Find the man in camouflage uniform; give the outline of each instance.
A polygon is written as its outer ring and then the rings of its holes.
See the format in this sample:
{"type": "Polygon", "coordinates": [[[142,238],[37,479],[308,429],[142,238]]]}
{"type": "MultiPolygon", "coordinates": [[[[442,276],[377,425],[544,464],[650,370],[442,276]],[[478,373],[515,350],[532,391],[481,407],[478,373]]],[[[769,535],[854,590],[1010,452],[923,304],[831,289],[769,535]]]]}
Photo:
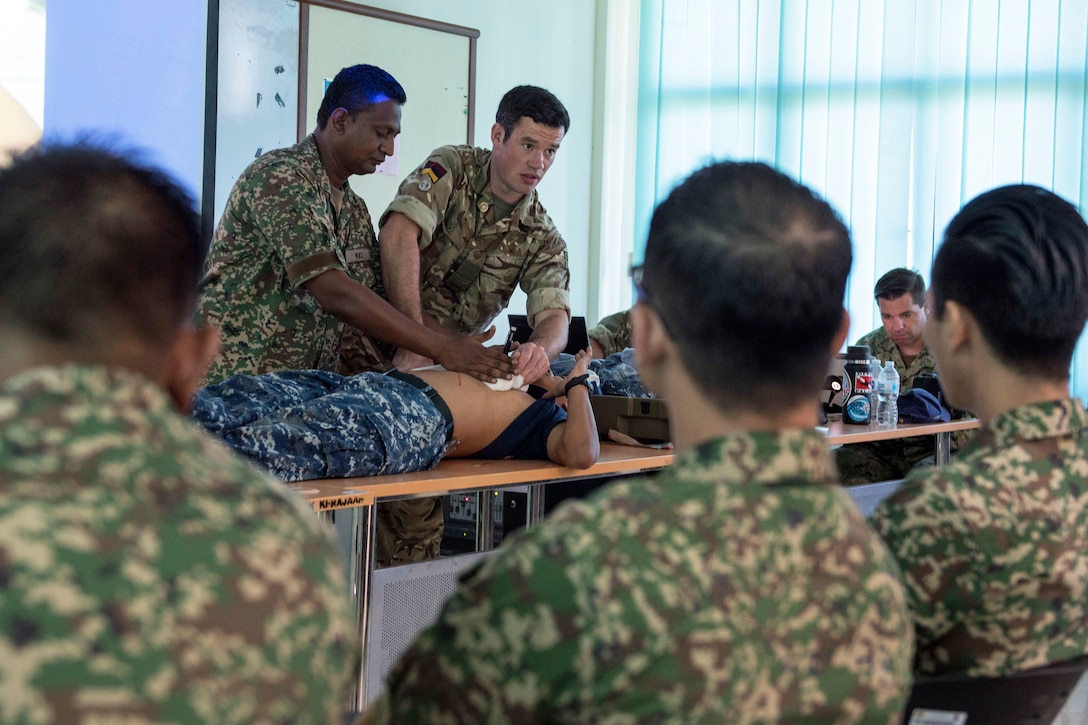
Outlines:
{"type": "MultiPolygon", "coordinates": [[[[868,346],[873,357],[883,363],[891,359],[900,377],[900,395],[912,389],[918,376],[936,373],[935,361],[923,337],[926,321],[925,282],[917,272],[903,268],[896,268],[884,274],[875,284],[874,295],[881,314],[882,326],[860,338],[855,344],[868,346]]],[[[835,461],[843,484],[850,485],[879,481],[902,479],[913,467],[934,465],[934,436],[915,436],[909,438],[845,445],[836,450],[835,461]]],[[[952,435],[951,451],[955,451],[971,437],[971,431],[960,431],[952,435]]]]}
{"type": "Polygon", "coordinates": [[[852,256],[848,232],[832,209],[805,189],[763,164],[722,163],[700,170],[675,190],[653,215],[632,323],[639,343],[635,351],[645,382],[672,402],[676,463],[654,478],[612,483],[587,500],[566,504],[541,526],[515,536],[480,568],[468,574],[434,626],[425,632],[393,670],[370,718],[378,722],[720,722],[897,723],[909,688],[912,641],[909,614],[893,560],[839,485],[812,406],[831,354],[844,340],[848,319],[841,303],[852,256]],[[787,331],[796,344],[769,357],[764,349],[766,329],[787,331]]]}
{"type": "Polygon", "coordinates": [[[368,209],[347,183],[351,174],[370,174],[393,150],[394,137],[399,133],[404,90],[390,75],[373,66],[359,65],[342,69],[327,89],[317,116],[317,129],[297,145],[265,154],[247,168],[233,188],[216,231],[201,286],[200,315],[221,330],[224,342],[204,381],[214,383],[234,374],[299,369],[338,370],[344,331],[360,330],[346,344],[356,367],[381,370],[390,365],[392,350],[385,342],[425,352],[451,369],[467,371],[490,381],[510,368],[501,351],[484,349],[477,339],[438,333],[402,316],[383,299],[378,250],[368,209]]]}
{"type": "Polygon", "coordinates": [[[32,150],[0,173],[0,328],[0,573],[0,723],[330,723],[341,717],[358,645],[341,565],[328,531],[300,499],[216,442],[180,414],[216,347],[215,331],[191,328],[204,244],[190,197],[168,178],[96,147],[58,147],[32,150]]]}
{"type": "MultiPolygon", "coordinates": [[[[492,150],[463,146],[441,146],[407,177],[380,221],[381,261],[385,287],[391,302],[405,315],[430,327],[462,334],[483,333],[505,307],[518,284],[527,294],[527,317],[533,329],[530,340],[514,353],[518,372],[528,381],[539,377],[566,345],[570,318],[568,261],[565,243],[538,198],[536,188],[552,164],[571,121],[565,107],[552,93],[535,86],[518,86],[503,95],[491,133],[492,150]]],[[[409,561],[437,553],[444,523],[438,497],[379,505],[378,520],[398,533],[409,561]]],[[[401,349],[396,355],[397,368],[408,370],[432,364],[428,356],[401,349]]]]}
{"type": "Polygon", "coordinates": [[[937,360],[945,393],[953,404],[975,410],[983,426],[975,446],[945,467],[912,473],[905,484],[873,514],[872,523],[899,560],[914,618],[918,645],[916,669],[923,673],[958,672],[981,676],[998,676],[1088,654],[1088,623],[1083,612],[1088,593],[1088,416],[1081,401],[1070,397],[1069,374],[1072,354],[1088,317],[1088,226],[1074,207],[1043,188],[1011,185],[988,192],[968,203],[950,223],[933,265],[927,338],[937,360]]]}
{"type": "Polygon", "coordinates": [[[594,358],[605,358],[632,346],[630,314],[630,310],[625,310],[602,318],[588,333],[594,358]]]}

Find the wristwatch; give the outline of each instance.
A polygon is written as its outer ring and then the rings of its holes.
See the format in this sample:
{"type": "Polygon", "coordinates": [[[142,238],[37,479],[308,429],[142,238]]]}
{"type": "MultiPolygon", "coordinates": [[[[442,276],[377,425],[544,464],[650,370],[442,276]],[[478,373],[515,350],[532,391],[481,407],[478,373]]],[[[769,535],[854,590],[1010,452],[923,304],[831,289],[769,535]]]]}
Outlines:
{"type": "Polygon", "coordinates": [[[574,377],[567,381],[564,387],[564,394],[568,396],[571,389],[580,385],[585,385],[590,394],[592,394],[593,389],[591,380],[595,380],[599,378],[593,373],[586,373],[575,377],[574,377]]]}

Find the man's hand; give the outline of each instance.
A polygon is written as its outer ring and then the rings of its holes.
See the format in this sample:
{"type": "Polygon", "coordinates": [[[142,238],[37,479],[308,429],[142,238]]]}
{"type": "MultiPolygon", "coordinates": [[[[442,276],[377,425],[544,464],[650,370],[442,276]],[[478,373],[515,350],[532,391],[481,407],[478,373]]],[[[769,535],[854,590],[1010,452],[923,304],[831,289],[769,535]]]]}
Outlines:
{"type": "Polygon", "coordinates": [[[592,357],[592,351],[588,348],[578,352],[575,356],[575,364],[567,375],[562,378],[552,375],[547,381],[549,385],[544,385],[543,378],[536,383],[542,387],[549,387],[548,391],[541,397],[545,399],[560,398],[566,395],[565,387],[568,382],[574,378],[587,373],[592,357]]]}
{"type": "Polygon", "coordinates": [[[441,355],[436,355],[435,360],[448,370],[466,373],[485,382],[494,382],[499,378],[509,379],[514,375],[514,363],[502,350],[502,346],[484,347],[482,343],[490,339],[496,333],[493,325],[486,331],[465,337],[450,337],[448,345],[443,350],[441,355]]]}
{"type": "Polygon", "coordinates": [[[546,350],[532,341],[520,344],[514,343],[512,357],[516,367],[516,373],[522,376],[527,381],[534,381],[549,371],[550,363],[546,350]]]}

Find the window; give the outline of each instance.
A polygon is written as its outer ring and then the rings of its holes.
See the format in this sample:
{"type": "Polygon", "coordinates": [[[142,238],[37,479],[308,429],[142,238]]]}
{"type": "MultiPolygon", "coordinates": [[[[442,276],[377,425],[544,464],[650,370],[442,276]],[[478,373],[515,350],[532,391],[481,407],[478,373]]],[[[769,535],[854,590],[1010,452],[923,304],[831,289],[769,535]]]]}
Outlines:
{"type": "MultiPolygon", "coordinates": [[[[856,255],[846,300],[853,319],[851,341],[880,324],[871,291],[877,277],[892,267],[907,266],[926,276],[943,228],[962,203],[984,190],[1006,183],[1033,183],[1053,190],[1084,210],[1088,207],[1088,108],[1085,90],[1088,85],[1088,2],[1076,0],[642,0],[636,200],[637,238],[643,244],[652,206],[693,169],[710,159],[733,158],[765,161],[819,191],[844,216],[853,233],[856,255]]],[[[1074,361],[1074,392],[1088,393],[1088,354],[1082,347],[1074,361]]]]}

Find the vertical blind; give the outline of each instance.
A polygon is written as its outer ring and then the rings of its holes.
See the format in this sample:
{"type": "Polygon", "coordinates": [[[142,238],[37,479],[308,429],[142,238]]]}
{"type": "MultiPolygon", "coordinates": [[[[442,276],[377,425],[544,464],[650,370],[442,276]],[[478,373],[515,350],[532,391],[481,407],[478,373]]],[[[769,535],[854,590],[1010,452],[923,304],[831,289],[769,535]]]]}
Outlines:
{"type": "MultiPolygon", "coordinates": [[[[1052,190],[1086,211],[1088,200],[1088,0],[643,0],[641,10],[636,198],[637,238],[642,245],[652,208],[681,178],[713,158],[763,160],[820,192],[842,214],[853,232],[855,260],[846,299],[853,321],[850,340],[880,325],[871,290],[880,274],[898,265],[917,269],[926,279],[944,227],[962,204],[984,190],[1007,183],[1032,183],[1052,190]]],[[[1088,349],[1082,340],[1073,367],[1074,392],[1088,394],[1088,349]]]]}

